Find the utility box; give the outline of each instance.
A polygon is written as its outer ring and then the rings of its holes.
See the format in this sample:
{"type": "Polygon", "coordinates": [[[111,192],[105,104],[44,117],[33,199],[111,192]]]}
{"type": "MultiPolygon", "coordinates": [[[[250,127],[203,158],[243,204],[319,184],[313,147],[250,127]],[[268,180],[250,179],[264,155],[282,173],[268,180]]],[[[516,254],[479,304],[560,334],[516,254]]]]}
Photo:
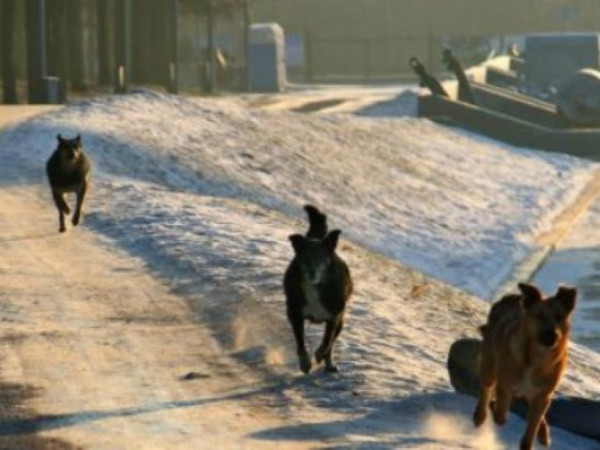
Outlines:
{"type": "Polygon", "coordinates": [[[42,95],[43,97],[41,103],[50,104],[58,104],[66,102],[66,94],[61,84],[60,78],[56,77],[44,76],[46,77],[42,77],[41,85],[42,87],[42,95]]]}
{"type": "Polygon", "coordinates": [[[600,66],[600,35],[595,33],[564,33],[560,34],[548,33],[526,35],[525,44],[525,60],[524,69],[525,81],[543,88],[557,87],[571,75],[581,69],[588,68],[597,70],[600,66]]]}
{"type": "Polygon", "coordinates": [[[276,23],[252,24],[249,31],[248,66],[248,86],[250,91],[261,92],[278,92],[283,91],[286,83],[285,50],[284,30],[276,23]]]}

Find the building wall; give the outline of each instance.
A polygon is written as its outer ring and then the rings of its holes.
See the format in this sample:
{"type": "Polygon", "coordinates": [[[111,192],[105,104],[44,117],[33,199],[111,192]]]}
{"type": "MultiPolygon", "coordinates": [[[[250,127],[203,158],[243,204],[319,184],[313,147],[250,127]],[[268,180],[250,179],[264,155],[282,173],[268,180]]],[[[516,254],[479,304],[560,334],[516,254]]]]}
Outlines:
{"type": "Polygon", "coordinates": [[[311,62],[316,76],[331,73],[355,75],[393,74],[407,70],[409,57],[415,54],[436,70],[440,68],[441,47],[452,37],[499,36],[532,32],[555,31],[594,31],[600,29],[600,10],[597,0],[337,0],[255,0],[252,11],[253,22],[272,21],[280,23],[288,34],[301,35],[312,54],[311,62]]]}

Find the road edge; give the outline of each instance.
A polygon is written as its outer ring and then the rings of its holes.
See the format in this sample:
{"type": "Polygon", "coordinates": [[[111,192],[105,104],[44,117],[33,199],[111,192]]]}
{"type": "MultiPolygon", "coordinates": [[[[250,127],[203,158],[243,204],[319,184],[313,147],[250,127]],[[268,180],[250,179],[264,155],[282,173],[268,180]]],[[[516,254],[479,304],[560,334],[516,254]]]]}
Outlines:
{"type": "Polygon", "coordinates": [[[503,295],[514,290],[514,286],[519,282],[530,282],[567,234],[578,222],[591,205],[600,195],[600,169],[595,169],[591,179],[579,194],[576,199],[565,208],[555,219],[551,230],[541,234],[536,240],[536,248],[515,266],[509,275],[493,293],[491,300],[498,299],[503,295]]]}

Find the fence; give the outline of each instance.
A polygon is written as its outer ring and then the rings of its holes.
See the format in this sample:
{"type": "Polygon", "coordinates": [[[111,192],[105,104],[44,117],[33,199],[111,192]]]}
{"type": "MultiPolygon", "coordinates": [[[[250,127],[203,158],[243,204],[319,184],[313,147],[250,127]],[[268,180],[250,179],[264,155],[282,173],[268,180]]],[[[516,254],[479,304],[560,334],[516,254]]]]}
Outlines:
{"type": "MultiPolygon", "coordinates": [[[[451,46],[459,58],[467,65],[478,62],[489,52],[487,37],[476,37],[462,38],[458,41],[430,33],[425,35],[405,36],[397,38],[316,38],[309,35],[303,36],[304,46],[303,76],[308,81],[353,79],[363,81],[381,81],[402,78],[413,75],[409,65],[409,59],[414,56],[420,59],[433,74],[444,70],[442,63],[442,51],[445,46],[451,46]]],[[[291,41],[298,41],[297,37],[292,36],[291,41]]]]}

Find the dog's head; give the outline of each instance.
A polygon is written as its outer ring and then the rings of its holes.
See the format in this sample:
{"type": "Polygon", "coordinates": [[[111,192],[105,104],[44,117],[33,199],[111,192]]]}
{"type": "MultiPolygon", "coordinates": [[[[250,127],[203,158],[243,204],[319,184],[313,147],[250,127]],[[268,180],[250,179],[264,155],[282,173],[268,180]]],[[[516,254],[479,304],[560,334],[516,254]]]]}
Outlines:
{"type": "Polygon", "coordinates": [[[68,162],[73,162],[79,159],[82,151],[81,136],[79,135],[72,139],[65,139],[59,134],[57,135],[58,145],[58,150],[62,159],[68,162]]]}
{"type": "Polygon", "coordinates": [[[539,290],[535,286],[528,284],[522,283],[518,285],[522,295],[523,306],[526,313],[526,328],[529,336],[542,346],[551,348],[556,346],[567,339],[570,329],[570,318],[575,305],[577,292],[575,288],[560,286],[554,296],[544,298],[539,290]]]}
{"type": "Polygon", "coordinates": [[[306,280],[314,284],[318,284],[324,281],[326,277],[333,260],[333,257],[341,231],[339,230],[332,230],[322,239],[311,239],[299,234],[294,234],[289,237],[302,273],[306,280]]]}

